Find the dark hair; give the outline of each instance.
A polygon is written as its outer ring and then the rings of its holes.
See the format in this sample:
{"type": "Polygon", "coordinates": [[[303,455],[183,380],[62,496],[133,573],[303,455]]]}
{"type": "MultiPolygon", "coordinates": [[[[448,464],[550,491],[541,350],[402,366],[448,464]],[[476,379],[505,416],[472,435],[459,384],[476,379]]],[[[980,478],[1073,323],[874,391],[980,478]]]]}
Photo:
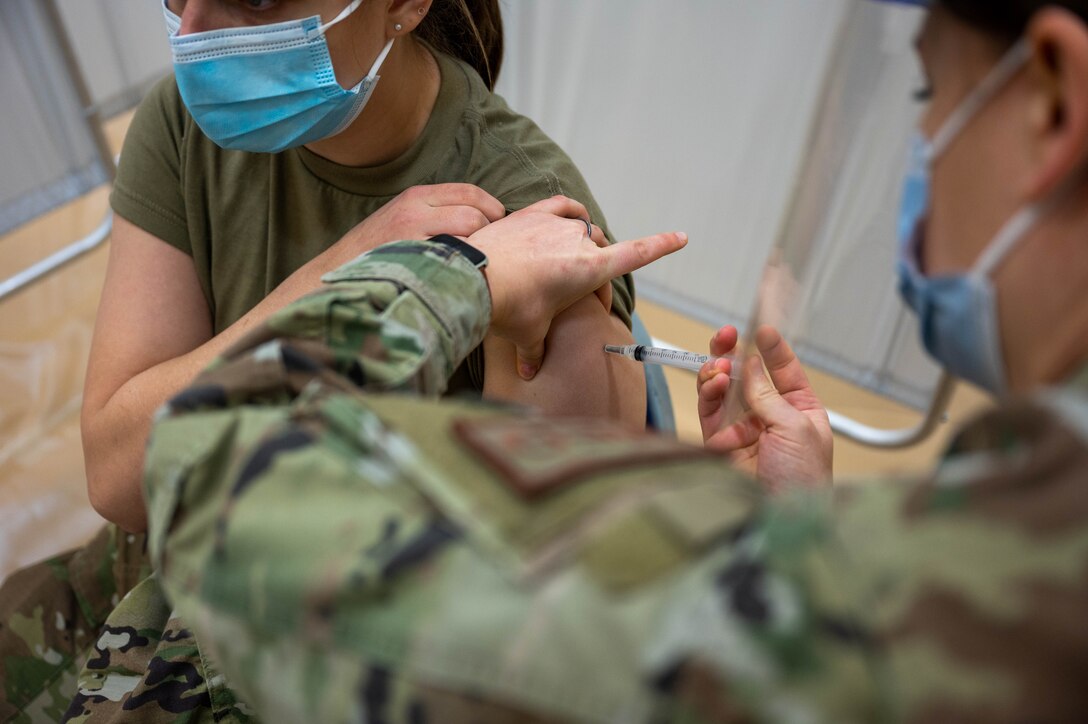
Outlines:
{"type": "Polygon", "coordinates": [[[440,51],[461,59],[474,68],[489,88],[493,90],[501,67],[504,49],[504,36],[499,0],[434,0],[429,12],[414,34],[440,51]]]}
{"type": "Polygon", "coordinates": [[[1032,16],[1038,11],[1048,6],[1057,6],[1066,8],[1088,22],[1088,0],[939,0],[939,4],[964,21],[1010,44],[1023,35],[1032,16]]]}

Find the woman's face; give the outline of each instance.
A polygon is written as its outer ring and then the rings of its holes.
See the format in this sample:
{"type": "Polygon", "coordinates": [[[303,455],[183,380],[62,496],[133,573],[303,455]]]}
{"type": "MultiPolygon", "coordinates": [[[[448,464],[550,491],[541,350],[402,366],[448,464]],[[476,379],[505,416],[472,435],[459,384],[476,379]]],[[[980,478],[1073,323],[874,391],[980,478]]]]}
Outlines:
{"type": "MultiPolygon", "coordinates": [[[[320,16],[322,23],[330,22],[349,6],[351,0],[167,0],[167,5],[182,21],[179,36],[220,29],[266,25],[316,16],[320,16]]],[[[353,87],[365,76],[387,40],[383,3],[365,0],[352,14],[327,31],[326,38],[338,82],[345,88],[353,87]]]]}
{"type": "MultiPolygon", "coordinates": [[[[1024,178],[1028,176],[1031,160],[1023,141],[1029,130],[1030,117],[1025,111],[1025,95],[1019,75],[987,102],[932,164],[930,209],[921,254],[924,271],[930,275],[963,271],[971,267],[1002,226],[1024,203],[1024,178]]],[[[928,82],[929,103],[921,123],[921,131],[932,140],[950,116],[991,71],[1008,48],[937,6],[930,14],[916,45],[928,82]]]]}

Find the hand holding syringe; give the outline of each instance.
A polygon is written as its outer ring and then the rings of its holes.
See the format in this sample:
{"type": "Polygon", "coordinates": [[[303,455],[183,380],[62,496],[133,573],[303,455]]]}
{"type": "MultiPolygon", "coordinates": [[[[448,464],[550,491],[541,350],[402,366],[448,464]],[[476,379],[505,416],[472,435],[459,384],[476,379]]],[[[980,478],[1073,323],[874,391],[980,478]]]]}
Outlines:
{"type": "MultiPolygon", "coordinates": [[[[680,350],[639,345],[618,346],[614,345],[605,345],[604,351],[644,363],[672,367],[698,372],[708,362],[718,359],[729,359],[735,362],[735,357],[731,355],[716,357],[680,350]]],[[[734,379],[739,379],[739,370],[734,370],[729,376],[734,379]]]]}

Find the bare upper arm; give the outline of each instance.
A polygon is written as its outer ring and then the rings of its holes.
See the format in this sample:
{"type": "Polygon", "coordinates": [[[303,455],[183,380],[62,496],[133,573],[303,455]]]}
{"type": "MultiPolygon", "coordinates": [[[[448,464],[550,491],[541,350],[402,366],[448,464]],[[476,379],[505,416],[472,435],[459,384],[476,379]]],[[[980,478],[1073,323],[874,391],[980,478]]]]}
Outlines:
{"type": "Polygon", "coordinates": [[[135,376],[156,365],[187,353],[212,337],[211,317],[191,257],[119,216],[115,220],[105,281],[97,315],[84,393],[84,409],[102,407],[118,389],[135,376]]]}
{"type": "Polygon", "coordinates": [[[634,340],[623,322],[606,311],[595,296],[588,296],[555,318],[547,339],[544,363],[532,381],[524,381],[516,374],[514,346],[506,341],[491,337],[484,340],[485,367],[484,394],[485,398],[509,401],[533,406],[555,415],[610,417],[633,429],[644,429],[646,418],[645,378],[641,365],[603,352],[603,344],[630,344],[634,340]]]}

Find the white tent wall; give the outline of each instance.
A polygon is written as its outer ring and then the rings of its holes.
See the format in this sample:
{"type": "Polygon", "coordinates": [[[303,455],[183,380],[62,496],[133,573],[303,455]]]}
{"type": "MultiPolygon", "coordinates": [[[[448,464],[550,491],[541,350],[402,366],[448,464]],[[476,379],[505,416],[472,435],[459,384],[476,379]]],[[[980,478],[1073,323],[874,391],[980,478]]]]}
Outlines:
{"type": "Polygon", "coordinates": [[[0,4],[0,92],[5,101],[0,107],[0,126],[5,130],[0,142],[0,234],[11,229],[103,183],[111,177],[111,165],[95,124],[100,120],[137,104],[150,85],[170,71],[170,60],[160,6],[153,0],[6,0],[0,4]],[[80,76],[74,79],[65,57],[65,42],[71,51],[80,76]],[[59,27],[51,22],[49,3],[58,9],[59,27]],[[85,108],[79,90],[80,81],[85,87],[89,108],[85,108]]]}
{"type": "Polygon", "coordinates": [[[103,117],[108,117],[137,104],[149,87],[171,70],[171,62],[160,0],[55,0],[85,79],[93,102],[103,117]]]}
{"type": "Polygon", "coordinates": [[[638,275],[644,294],[702,318],[741,323],[747,319],[764,263],[787,209],[845,3],[834,0],[691,0],[683,3],[654,0],[514,0],[503,4],[508,53],[498,89],[514,108],[530,116],[568,151],[584,172],[617,237],[625,238],[673,228],[686,230],[693,241],[683,255],[664,260],[638,275]]]}
{"type": "MultiPolygon", "coordinates": [[[[508,52],[497,89],[515,109],[531,117],[569,152],[588,180],[617,238],[628,238],[662,230],[683,229],[692,237],[687,250],[636,274],[639,295],[708,324],[747,324],[770,249],[787,234],[809,233],[815,249],[800,284],[801,312],[792,324],[793,338],[807,363],[919,408],[925,406],[936,377],[894,292],[895,213],[906,138],[917,114],[910,97],[918,76],[910,50],[918,12],[851,0],[710,0],[510,0],[503,3],[508,52]],[[832,177],[804,165],[830,120],[826,102],[836,77],[863,81],[862,86],[838,88],[859,111],[849,120],[855,137],[832,177]],[[865,43],[866,23],[892,47],[878,48],[886,62],[877,68],[857,67],[866,55],[842,53],[844,43],[865,43]],[[800,182],[819,184],[827,201],[807,222],[795,191],[800,182]]],[[[668,329],[650,331],[668,342],[668,329]]]]}
{"type": "Polygon", "coordinates": [[[0,95],[0,128],[4,129],[0,142],[0,235],[106,181],[109,176],[97,149],[95,138],[84,117],[76,86],[72,83],[51,26],[38,0],[6,0],[0,4],[0,95]]]}

